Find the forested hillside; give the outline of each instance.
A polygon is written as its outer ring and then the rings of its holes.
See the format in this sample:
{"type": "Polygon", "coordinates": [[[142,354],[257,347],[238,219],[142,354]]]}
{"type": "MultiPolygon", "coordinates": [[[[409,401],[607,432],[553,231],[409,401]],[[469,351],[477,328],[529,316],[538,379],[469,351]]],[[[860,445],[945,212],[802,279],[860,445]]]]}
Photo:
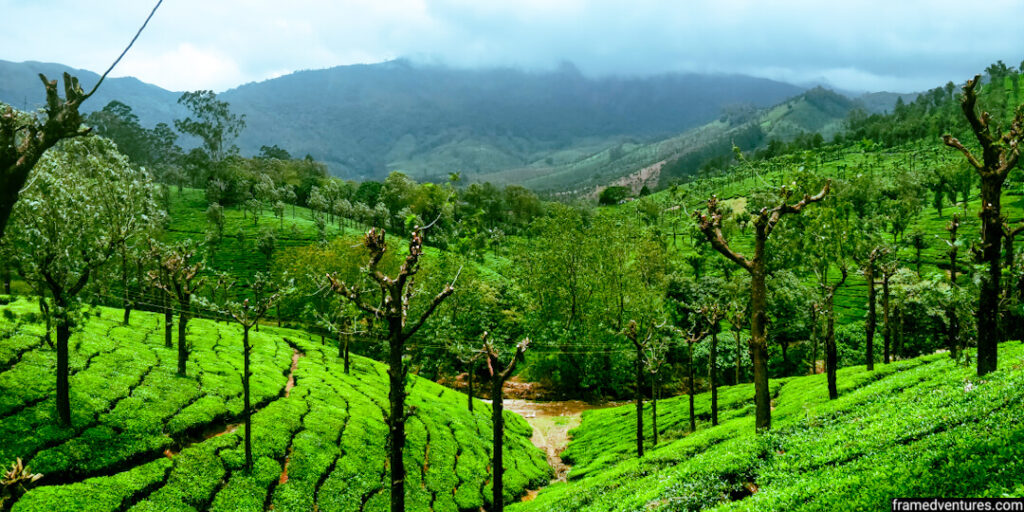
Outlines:
{"type": "MultiPolygon", "coordinates": [[[[597,151],[626,141],[645,141],[678,133],[716,118],[723,107],[740,104],[757,108],[772,105],[800,92],[798,86],[737,75],[672,74],[643,78],[588,78],[568,64],[553,72],[525,72],[512,69],[460,70],[398,60],[382,64],[349,66],[299,72],[258,83],[246,84],[218,95],[246,120],[247,126],[238,137],[239,148],[244,155],[256,155],[262,146],[278,145],[296,156],[308,154],[327,165],[332,174],[347,179],[381,179],[394,170],[402,170],[421,180],[442,181],[449,172],[462,172],[469,176],[597,151]]],[[[176,102],[180,95],[128,79],[117,79],[102,95],[90,101],[85,111],[99,110],[113,99],[130,106],[146,129],[181,117],[184,110],[176,102]]],[[[54,78],[67,68],[58,65],[4,62],[0,80],[0,101],[31,108],[42,105],[37,71],[54,78]]],[[[94,73],[81,73],[82,82],[90,86],[97,78],[94,73]]]]}

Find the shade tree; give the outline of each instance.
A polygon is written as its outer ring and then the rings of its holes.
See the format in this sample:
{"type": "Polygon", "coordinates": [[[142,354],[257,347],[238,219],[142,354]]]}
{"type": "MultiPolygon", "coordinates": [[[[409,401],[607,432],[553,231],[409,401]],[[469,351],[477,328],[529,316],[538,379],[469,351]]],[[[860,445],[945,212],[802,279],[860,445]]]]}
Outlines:
{"type": "Polygon", "coordinates": [[[19,271],[38,290],[47,292],[52,300],[52,313],[56,326],[56,402],[58,421],[63,426],[71,426],[69,386],[69,340],[72,332],[84,319],[81,313],[82,295],[90,281],[125,242],[151,228],[153,219],[145,214],[157,211],[152,180],[144,171],[133,169],[110,141],[96,136],[65,141],[57,151],[48,152],[36,165],[32,181],[21,192],[23,199],[13,208],[11,230],[4,239],[19,271]]]}
{"type": "Polygon", "coordinates": [[[997,369],[998,345],[1000,338],[999,328],[1001,261],[1001,254],[1004,220],[1001,208],[1001,198],[1003,186],[1012,169],[1016,167],[1020,156],[1020,144],[1024,136],[1024,106],[1018,107],[1007,131],[1003,132],[987,111],[977,112],[977,87],[981,78],[978,74],[964,85],[960,105],[981,150],[981,159],[970,149],[950,134],[943,135],[943,143],[963,153],[968,162],[977,172],[981,180],[981,210],[979,214],[982,222],[980,246],[975,250],[975,261],[988,267],[982,281],[977,312],[978,351],[977,372],[979,377],[997,369]]]}
{"type": "Polygon", "coordinates": [[[231,318],[242,327],[242,342],[243,364],[242,376],[243,402],[242,416],[244,428],[244,440],[245,472],[251,472],[253,467],[251,426],[252,408],[250,398],[250,360],[251,350],[249,332],[266,314],[273,307],[286,295],[295,289],[287,282],[276,282],[267,274],[258,271],[249,282],[233,286],[236,290],[244,289],[246,297],[227,300],[219,303],[199,299],[198,303],[206,308],[215,310],[231,318]]]}
{"type": "Polygon", "coordinates": [[[763,431],[771,428],[770,396],[768,383],[766,322],[767,318],[766,259],[766,244],[769,237],[784,215],[800,213],[807,205],[821,201],[829,191],[831,182],[827,181],[819,193],[814,195],[804,194],[802,199],[794,203],[788,203],[793,193],[793,188],[781,187],[777,199],[771,207],[762,207],[754,221],[755,235],[753,256],[749,258],[733,250],[722,234],[722,218],[717,197],[713,196],[708,200],[706,212],[695,212],[700,229],[714,249],[745,270],[751,275],[750,291],[751,297],[750,341],[754,370],[756,417],[756,430],[763,431]]]}
{"type": "Polygon", "coordinates": [[[157,268],[149,271],[148,277],[151,284],[165,293],[177,307],[178,316],[177,371],[179,376],[187,376],[187,364],[190,348],[187,339],[187,327],[192,315],[192,305],[193,299],[206,283],[206,277],[200,274],[205,267],[205,262],[201,260],[197,245],[187,238],[186,240],[170,246],[155,244],[153,252],[151,256],[157,268]]]}
{"type": "Polygon", "coordinates": [[[394,277],[387,275],[379,266],[387,250],[384,229],[371,228],[364,237],[363,244],[369,256],[364,270],[367,276],[379,289],[376,300],[367,296],[360,287],[347,283],[336,275],[327,274],[332,290],[372,317],[382,319],[387,327],[387,354],[390,408],[386,413],[388,429],[391,505],[392,512],[405,512],[405,471],[403,452],[406,439],[405,425],[408,414],[405,408],[406,384],[408,377],[408,369],[405,363],[407,341],[418,332],[441,303],[454,292],[454,283],[458,275],[435,296],[420,313],[416,320],[409,322],[411,300],[416,290],[415,277],[420,267],[420,260],[423,254],[423,232],[431,226],[417,227],[410,234],[408,252],[394,277]]]}
{"type": "Polygon", "coordinates": [[[525,338],[515,345],[514,352],[497,347],[485,334],[482,352],[486,359],[491,388],[492,406],[491,416],[492,420],[492,502],[490,510],[494,512],[503,512],[505,498],[504,494],[503,477],[505,469],[503,459],[504,421],[503,412],[503,385],[513,375],[518,363],[522,362],[526,351],[530,344],[530,338],[525,338]]]}

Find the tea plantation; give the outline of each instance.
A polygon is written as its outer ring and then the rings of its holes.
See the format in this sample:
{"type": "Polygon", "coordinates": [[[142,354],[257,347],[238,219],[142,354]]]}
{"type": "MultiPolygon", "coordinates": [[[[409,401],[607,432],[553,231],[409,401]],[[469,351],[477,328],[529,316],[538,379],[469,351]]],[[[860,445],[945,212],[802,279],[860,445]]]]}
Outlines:
{"type": "Polygon", "coordinates": [[[598,510],[603,511],[678,510],[888,510],[892,498],[916,496],[1024,496],[1024,422],[1024,344],[1014,341],[1000,345],[1000,370],[979,379],[971,366],[960,366],[943,353],[877,366],[873,373],[857,366],[838,371],[840,398],[829,402],[824,374],[773,380],[773,430],[767,435],[755,435],[751,384],[723,388],[720,397],[720,426],[710,426],[710,401],[707,393],[697,396],[698,429],[689,433],[688,399],[684,396],[659,402],[659,428],[663,440],[641,460],[635,459],[635,410],[631,405],[585,412],[563,457],[574,465],[567,482],[544,488],[534,501],[519,503],[510,509],[520,511],[598,510]]]}
{"type": "MultiPolygon", "coordinates": [[[[191,350],[187,377],[176,376],[176,349],[164,348],[162,316],[135,311],[130,326],[122,326],[120,309],[97,308],[71,340],[71,380],[72,428],[55,427],[54,380],[55,352],[44,343],[35,304],[19,299],[0,307],[0,449],[0,460],[9,465],[18,457],[43,478],[12,506],[14,511],[263,511],[350,511],[387,509],[389,501],[385,457],[386,430],[381,409],[387,405],[386,367],[355,355],[352,374],[346,375],[333,347],[322,347],[317,339],[299,331],[263,327],[252,336],[253,445],[255,468],[245,473],[240,430],[242,349],[237,325],[196,318],[189,324],[191,350]]],[[[472,414],[465,408],[465,396],[420,378],[411,377],[408,402],[414,410],[407,424],[407,499],[410,510],[477,510],[490,500],[490,409],[481,402],[472,414]]],[[[518,416],[507,412],[505,489],[509,500],[547,482],[551,473],[543,454],[529,443],[531,428],[518,416]]]]}

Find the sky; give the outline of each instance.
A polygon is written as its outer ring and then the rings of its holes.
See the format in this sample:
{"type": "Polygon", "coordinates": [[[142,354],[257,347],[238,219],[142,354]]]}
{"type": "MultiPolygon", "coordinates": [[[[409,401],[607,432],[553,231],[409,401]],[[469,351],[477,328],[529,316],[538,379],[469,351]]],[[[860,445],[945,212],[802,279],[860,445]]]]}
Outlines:
{"type": "MultiPolygon", "coordinates": [[[[295,71],[403,58],[455,67],[513,67],[528,70],[549,70],[568,60],[588,76],[655,74],[669,72],[740,73],[804,85],[822,83],[853,91],[917,91],[964,80],[999,59],[1016,68],[1024,57],[1024,1],[875,0],[834,2],[826,0],[332,0],[165,0],[142,36],[110,76],[132,76],[174,91],[212,89],[218,92],[250,82],[269,79],[295,71]]],[[[117,57],[156,2],[141,0],[0,0],[0,59],[17,62],[29,60],[54,62],[101,73],[117,57]]]]}

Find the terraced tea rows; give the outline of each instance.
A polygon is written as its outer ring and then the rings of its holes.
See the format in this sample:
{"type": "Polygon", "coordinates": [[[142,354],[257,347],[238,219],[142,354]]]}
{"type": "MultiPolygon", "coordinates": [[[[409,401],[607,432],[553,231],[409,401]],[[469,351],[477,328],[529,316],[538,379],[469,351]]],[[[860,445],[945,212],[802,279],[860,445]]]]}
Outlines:
{"type": "MultiPolygon", "coordinates": [[[[252,391],[257,412],[252,416],[255,469],[248,475],[243,470],[242,431],[235,426],[241,412],[241,332],[233,325],[195,318],[189,325],[192,348],[187,377],[175,376],[176,351],[163,346],[161,316],[137,311],[130,326],[121,326],[119,310],[101,309],[71,341],[73,429],[54,427],[53,374],[55,355],[40,339],[44,328],[35,322],[35,306],[24,300],[2,306],[0,362],[0,461],[21,457],[44,478],[13,506],[15,511],[87,510],[178,511],[206,510],[347,511],[387,509],[388,497],[383,414],[387,393],[384,365],[356,356],[351,375],[345,375],[332,347],[324,347],[303,332],[266,327],[252,334],[252,391]]],[[[490,496],[490,411],[483,403],[469,414],[463,395],[413,376],[410,387],[409,439],[405,453],[408,475],[407,487],[409,510],[469,510],[486,505],[490,496]]],[[[507,414],[505,489],[509,500],[547,482],[551,472],[542,453],[529,443],[530,427],[519,416],[507,414]]]]}
{"type": "Polygon", "coordinates": [[[534,501],[513,505],[512,510],[533,511],[591,510],[612,511],[661,510],[819,510],[841,504],[843,510],[880,510],[895,496],[1024,496],[1019,476],[1024,473],[1024,426],[1018,420],[1024,412],[1024,344],[1009,341],[1000,346],[1000,370],[979,380],[971,367],[959,366],[944,353],[878,366],[872,373],[859,366],[839,370],[840,399],[829,402],[823,375],[773,380],[773,432],[763,436],[755,435],[750,384],[722,389],[719,427],[707,424],[708,394],[697,396],[698,431],[688,433],[688,402],[684,396],[658,402],[664,434],[670,438],[639,460],[633,456],[635,415],[632,405],[586,412],[564,456],[576,464],[567,481],[543,489],[534,501]]]}

